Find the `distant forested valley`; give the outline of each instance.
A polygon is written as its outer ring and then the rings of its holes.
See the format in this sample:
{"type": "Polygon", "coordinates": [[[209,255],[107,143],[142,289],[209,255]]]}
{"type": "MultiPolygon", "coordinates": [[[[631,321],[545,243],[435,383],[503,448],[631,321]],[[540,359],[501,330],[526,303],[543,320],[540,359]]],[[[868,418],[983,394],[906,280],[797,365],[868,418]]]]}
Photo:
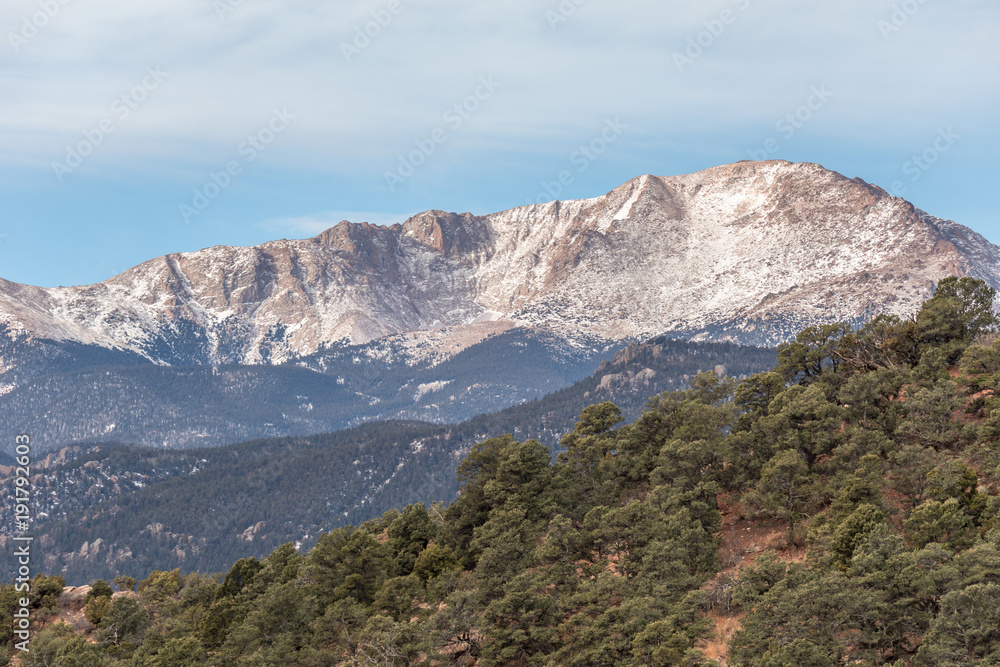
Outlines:
{"type": "MultiPolygon", "coordinates": [[[[253,665],[708,666],[831,667],[843,665],[938,666],[1000,664],[1000,350],[992,291],[978,280],[948,278],[912,320],[881,316],[859,329],[842,324],[808,328],[779,349],[774,367],[739,380],[708,370],[692,378],[689,387],[657,393],[631,423],[617,404],[596,395],[561,439],[558,456],[537,439],[507,434],[478,440],[464,453],[456,472],[462,493],[447,503],[405,502],[365,522],[324,532],[308,550],[289,542],[258,558],[244,556],[214,575],[184,567],[96,582],[73,606],[58,594],[64,580],[52,573],[35,577],[31,599],[37,632],[22,665],[253,665]]],[[[16,595],[9,586],[0,591],[0,603],[12,613],[16,595]]],[[[383,428],[431,428],[397,424],[383,428]]]]}
{"type": "MultiPolygon", "coordinates": [[[[67,448],[36,465],[34,482],[36,529],[41,536],[45,570],[74,583],[175,567],[204,572],[222,570],[243,556],[263,557],[287,541],[308,549],[323,531],[370,520],[393,508],[416,502],[451,501],[460,487],[454,473],[463,455],[480,440],[509,433],[520,439],[537,439],[555,454],[561,436],[571,430],[582,409],[594,401],[614,400],[628,421],[639,417],[648,398],[664,391],[685,388],[699,372],[708,371],[747,377],[773,365],[776,351],[730,344],[687,343],[660,338],[628,347],[611,356],[589,377],[557,392],[457,424],[399,421],[376,422],[325,435],[252,441],[226,447],[176,450],[104,443],[67,448]]],[[[0,526],[11,531],[13,488],[0,487],[0,526]]]]}

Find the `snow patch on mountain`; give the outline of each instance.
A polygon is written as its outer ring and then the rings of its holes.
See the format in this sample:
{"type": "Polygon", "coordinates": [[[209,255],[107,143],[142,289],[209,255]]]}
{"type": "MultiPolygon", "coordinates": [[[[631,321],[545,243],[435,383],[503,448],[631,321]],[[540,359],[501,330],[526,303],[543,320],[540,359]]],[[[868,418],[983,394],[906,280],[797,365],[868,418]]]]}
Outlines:
{"type": "Polygon", "coordinates": [[[426,383],[418,385],[417,390],[414,395],[414,402],[418,402],[427,394],[441,391],[454,381],[448,380],[446,381],[437,381],[430,383],[426,383]]]}
{"type": "Polygon", "coordinates": [[[1000,288],[1000,249],[965,227],[930,215],[872,185],[811,164],[743,162],[676,177],[641,176],[598,198],[526,206],[484,216],[428,211],[390,228],[343,222],[312,239],[275,241],[248,248],[221,246],[154,259],[96,285],[47,289],[0,281],[0,318],[9,334],[131,351],[159,364],[214,363],[275,364],[293,361],[336,347],[366,346],[366,354],[407,363],[439,362],[500,331],[519,326],[549,331],[576,346],[672,333],[678,336],[774,344],[804,325],[837,320],[860,321],[879,312],[907,315],[932,293],[935,282],[945,275],[972,275],[1000,288]]]}

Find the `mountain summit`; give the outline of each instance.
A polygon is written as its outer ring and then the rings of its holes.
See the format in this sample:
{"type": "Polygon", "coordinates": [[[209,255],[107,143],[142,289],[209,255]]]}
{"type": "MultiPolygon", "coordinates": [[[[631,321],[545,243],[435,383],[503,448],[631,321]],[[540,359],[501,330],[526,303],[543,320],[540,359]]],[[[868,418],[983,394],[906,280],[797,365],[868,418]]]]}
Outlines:
{"type": "MultiPolygon", "coordinates": [[[[881,312],[911,315],[945,275],[973,276],[1000,289],[1000,249],[965,227],[930,215],[874,186],[807,163],[743,162],[676,177],[641,176],[597,198],[526,206],[484,216],[427,211],[391,228],[344,221],[312,239],[271,241],[255,247],[218,247],[156,258],[97,285],[50,289],[0,282],[0,427],[31,433],[51,445],[112,441],[171,447],[217,445],[257,438],[322,433],[372,420],[399,419],[457,422],[554,392],[588,376],[611,351],[654,337],[773,346],[811,325],[835,321],[863,322],[881,312]]],[[[735,358],[719,358],[706,367],[733,365],[735,358]]]]}
{"type": "Polygon", "coordinates": [[[398,334],[421,340],[423,351],[450,354],[499,331],[517,327],[548,330],[568,340],[585,338],[618,341],[669,333],[677,337],[774,344],[806,325],[833,320],[861,321],[881,312],[908,314],[932,293],[935,282],[946,275],[971,275],[1000,288],[999,249],[968,228],[932,216],[860,179],[852,180],[815,164],[770,161],[737,163],[678,177],[641,176],[597,198],[527,206],[484,216],[427,211],[391,228],[343,222],[312,239],[275,241],[252,247],[220,247],[159,257],[94,286],[47,289],[0,281],[0,319],[11,336],[75,343],[132,353],[157,364],[281,363],[335,345],[362,344],[398,334]]]}

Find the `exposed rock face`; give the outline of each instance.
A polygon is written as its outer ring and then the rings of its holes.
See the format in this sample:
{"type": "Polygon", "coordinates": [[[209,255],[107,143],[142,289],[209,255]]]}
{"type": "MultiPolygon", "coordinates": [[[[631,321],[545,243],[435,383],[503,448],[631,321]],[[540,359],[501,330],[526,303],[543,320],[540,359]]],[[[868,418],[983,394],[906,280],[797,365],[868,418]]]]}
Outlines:
{"type": "Polygon", "coordinates": [[[638,390],[644,387],[649,387],[651,383],[657,376],[656,371],[646,368],[636,373],[630,370],[622,373],[614,374],[609,374],[602,377],[598,387],[598,391],[607,391],[623,387],[627,387],[633,390],[638,390]]]}
{"type": "Polygon", "coordinates": [[[680,336],[774,344],[808,324],[837,320],[861,321],[880,312],[909,313],[931,294],[935,282],[946,275],[972,275],[1000,287],[1000,250],[969,229],[929,215],[873,186],[814,165],[770,161],[738,163],[680,177],[641,176],[599,198],[528,206],[486,216],[428,211],[392,228],[343,222],[312,239],[275,241],[251,248],[221,247],[157,258],[94,286],[46,289],[0,281],[0,319],[12,336],[75,342],[134,353],[158,363],[277,363],[312,353],[333,343],[362,343],[401,334],[426,336],[427,348],[456,347],[454,337],[477,338],[464,332],[484,322],[554,330],[569,340],[585,336],[619,340],[673,332],[680,336]],[[443,337],[430,333],[447,327],[456,334],[443,337]]]}

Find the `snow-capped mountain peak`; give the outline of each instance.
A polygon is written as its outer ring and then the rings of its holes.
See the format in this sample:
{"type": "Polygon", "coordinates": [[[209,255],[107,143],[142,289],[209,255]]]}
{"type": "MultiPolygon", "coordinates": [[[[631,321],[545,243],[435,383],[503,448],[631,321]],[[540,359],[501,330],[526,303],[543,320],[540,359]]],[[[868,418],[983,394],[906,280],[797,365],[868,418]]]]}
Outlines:
{"type": "Polygon", "coordinates": [[[552,330],[568,340],[586,336],[615,341],[672,332],[678,336],[776,343],[806,324],[837,320],[860,321],[879,312],[909,313],[931,294],[934,283],[945,275],[973,275],[1000,287],[1000,251],[978,234],[953,222],[937,219],[873,185],[809,164],[770,161],[737,163],[676,177],[640,176],[598,198],[526,206],[484,216],[428,211],[392,227],[342,222],[312,239],[272,241],[255,247],[220,247],[159,257],[94,286],[47,289],[0,281],[0,319],[10,335],[79,343],[134,352],[158,363],[278,363],[340,343],[358,343],[449,328],[454,336],[427,335],[427,340],[460,349],[455,338],[474,342],[507,326],[552,330]]]}

